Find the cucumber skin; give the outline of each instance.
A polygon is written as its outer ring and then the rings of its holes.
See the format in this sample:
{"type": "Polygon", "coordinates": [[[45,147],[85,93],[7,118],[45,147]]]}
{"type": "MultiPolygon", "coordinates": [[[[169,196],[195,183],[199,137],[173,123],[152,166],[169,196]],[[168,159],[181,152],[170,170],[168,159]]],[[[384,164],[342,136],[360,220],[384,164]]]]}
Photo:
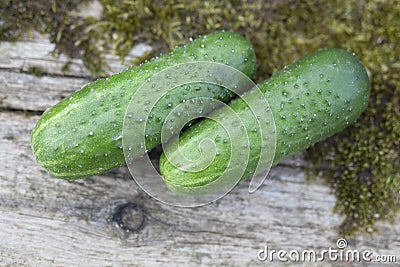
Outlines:
{"type": "MultiPolygon", "coordinates": [[[[76,179],[106,172],[112,169],[126,164],[122,147],[122,131],[124,115],[131,97],[140,85],[156,73],[168,67],[187,62],[200,61],[210,61],[225,64],[235,68],[252,78],[256,67],[255,55],[252,46],[248,40],[236,33],[222,31],[200,37],[184,46],[175,48],[172,52],[162,55],[139,66],[133,66],[122,72],[105,79],[100,79],[87,85],[44,112],[32,131],[31,145],[37,161],[51,174],[56,177],[66,179],[76,179]]],[[[179,87],[169,94],[168,103],[176,104],[181,102],[183,97],[187,99],[204,96],[226,101],[234,96],[231,92],[212,85],[192,84],[192,88],[199,85],[200,90],[185,91],[186,86],[179,87]]],[[[154,131],[160,131],[165,116],[164,112],[166,100],[162,99],[152,111],[152,115],[159,120],[153,120],[147,123],[151,140],[147,140],[146,148],[150,149],[160,144],[160,133],[154,131]]],[[[145,150],[137,151],[138,155],[143,154],[145,150]]]]}
{"type": "MultiPolygon", "coordinates": [[[[355,121],[367,106],[370,92],[370,84],[368,76],[362,64],[349,52],[337,49],[325,49],[309,54],[275,74],[269,79],[258,85],[268,102],[275,122],[276,130],[276,149],[272,164],[275,165],[284,159],[305,149],[315,143],[339,132],[355,121]]],[[[173,165],[162,153],[160,160],[160,170],[168,187],[173,191],[184,194],[195,194],[195,187],[206,185],[218,178],[224,171],[229,161],[231,155],[229,142],[225,143],[220,141],[214,142],[219,153],[208,167],[198,172],[190,172],[181,170],[173,165]]],[[[179,147],[185,157],[192,160],[198,159],[201,154],[199,147],[200,141],[207,138],[214,140],[228,139],[227,135],[221,126],[211,119],[206,119],[184,131],[179,138],[179,147]]],[[[242,180],[253,176],[258,162],[261,146],[260,134],[255,129],[257,123],[242,99],[234,99],[229,105],[239,116],[243,122],[250,141],[250,151],[248,164],[243,175],[242,180]]],[[[224,115],[223,108],[210,114],[213,119],[220,120],[224,115]]],[[[170,155],[173,162],[177,162],[179,151],[173,150],[170,155]]],[[[226,125],[233,122],[225,118],[226,125]]],[[[251,94],[252,90],[244,94],[251,94]]]]}

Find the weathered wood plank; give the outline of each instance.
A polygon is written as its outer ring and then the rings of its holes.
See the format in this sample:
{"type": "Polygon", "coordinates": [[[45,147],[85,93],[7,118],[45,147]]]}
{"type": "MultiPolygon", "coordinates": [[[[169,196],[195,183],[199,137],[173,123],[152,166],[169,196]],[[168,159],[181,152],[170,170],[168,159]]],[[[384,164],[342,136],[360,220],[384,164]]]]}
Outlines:
{"type": "MultiPolygon", "coordinates": [[[[336,234],[335,228],[340,220],[331,210],[335,201],[328,188],[318,183],[307,184],[301,166],[305,162],[299,157],[288,160],[284,164],[272,169],[269,180],[255,194],[247,194],[248,182],[241,183],[233,192],[217,202],[198,208],[178,208],[165,205],[150,198],[136,186],[124,167],[108,174],[77,181],[66,181],[53,178],[41,169],[34,160],[29,144],[30,132],[39,117],[13,112],[0,112],[0,241],[0,255],[3,263],[18,264],[30,266],[44,265],[67,266],[92,266],[163,265],[168,266],[209,265],[252,266],[257,264],[257,252],[267,244],[272,248],[325,249],[335,244],[336,234]]],[[[393,226],[382,224],[381,233],[370,237],[361,236],[350,242],[358,249],[367,248],[380,253],[400,255],[400,224],[393,226]]],[[[327,264],[323,266],[346,266],[341,264],[327,264]]]]}
{"type": "Polygon", "coordinates": [[[69,77],[51,77],[49,76],[37,77],[33,75],[8,71],[2,71],[0,78],[0,107],[7,109],[42,111],[54,105],[59,101],[89,82],[90,79],[69,77]]]}
{"type": "MultiPolygon", "coordinates": [[[[42,111],[55,104],[61,99],[67,96],[92,80],[90,73],[84,66],[81,60],[75,59],[69,59],[62,55],[56,59],[52,55],[55,46],[44,39],[36,38],[31,40],[22,42],[0,42],[0,69],[2,69],[2,74],[0,77],[0,108],[26,110],[42,111]],[[40,77],[35,76],[26,73],[31,67],[39,68],[46,76],[40,77]],[[64,71],[63,66],[69,62],[69,72],[64,71]]],[[[144,44],[139,44],[131,50],[129,55],[125,58],[124,62],[120,62],[119,58],[115,56],[107,56],[106,61],[110,68],[109,73],[117,73],[128,67],[135,58],[138,58],[151,51],[151,47],[144,44]]]]}
{"type": "MultiPolygon", "coordinates": [[[[61,54],[56,59],[53,54],[55,45],[51,43],[43,36],[36,35],[32,38],[18,42],[0,42],[0,68],[5,69],[14,70],[18,72],[23,71],[27,71],[32,67],[39,68],[44,74],[65,76],[84,77],[89,78],[93,75],[84,67],[82,60],[78,59],[71,59],[61,54]],[[68,69],[63,68],[68,63],[68,69]]],[[[152,48],[145,44],[141,43],[136,45],[125,58],[122,63],[118,56],[108,55],[105,57],[107,65],[109,66],[108,72],[110,74],[118,72],[127,67],[130,66],[135,59],[140,58],[151,52],[152,48]]]]}

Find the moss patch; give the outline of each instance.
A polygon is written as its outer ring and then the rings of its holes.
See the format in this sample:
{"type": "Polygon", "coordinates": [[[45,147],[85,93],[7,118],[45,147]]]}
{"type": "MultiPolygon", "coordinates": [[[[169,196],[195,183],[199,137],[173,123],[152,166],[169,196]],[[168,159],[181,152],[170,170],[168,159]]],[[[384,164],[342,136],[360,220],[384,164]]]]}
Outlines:
{"type": "Polygon", "coordinates": [[[33,66],[29,67],[26,71],[22,71],[20,72],[25,72],[29,74],[33,75],[37,77],[42,77],[44,74],[43,70],[40,67],[33,66]]]}
{"type": "Polygon", "coordinates": [[[259,65],[256,80],[260,81],[305,54],[321,47],[338,47],[354,52],[368,69],[372,84],[372,89],[369,107],[357,123],[338,135],[311,148],[308,153],[313,173],[322,173],[337,198],[335,210],[344,218],[339,232],[348,236],[356,233],[373,231],[378,220],[392,221],[399,212],[400,176],[398,169],[400,165],[400,46],[400,5],[399,1],[377,0],[300,1],[295,0],[275,1],[248,0],[212,1],[185,1],[181,0],[159,1],[144,0],[140,1],[126,0],[122,1],[100,0],[103,6],[103,13],[100,19],[78,16],[76,11],[82,1],[38,1],[31,2],[2,0],[4,8],[0,11],[0,40],[14,40],[19,38],[23,32],[33,29],[48,33],[57,50],[70,56],[83,58],[86,65],[96,77],[106,69],[103,55],[112,52],[124,58],[136,42],[145,41],[155,48],[152,56],[169,50],[176,45],[186,43],[188,38],[222,29],[240,32],[252,42],[255,48],[259,65]]]}

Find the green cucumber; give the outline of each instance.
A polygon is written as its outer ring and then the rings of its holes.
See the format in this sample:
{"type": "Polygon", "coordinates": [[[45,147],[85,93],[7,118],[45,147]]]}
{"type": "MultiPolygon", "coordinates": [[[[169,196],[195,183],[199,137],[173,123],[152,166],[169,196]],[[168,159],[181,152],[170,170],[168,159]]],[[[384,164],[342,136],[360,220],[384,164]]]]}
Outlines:
{"type": "MultiPolygon", "coordinates": [[[[122,142],[122,131],[125,112],[132,96],[142,84],[154,75],[169,67],[184,63],[196,61],[207,61],[225,64],[237,69],[250,77],[255,73],[255,56],[250,42],[238,34],[230,32],[217,32],[199,38],[182,47],[178,47],[168,54],[163,55],[141,65],[132,67],[122,72],[105,79],[100,79],[85,86],[46,111],[37,123],[32,132],[31,145],[37,161],[53,176],[66,179],[74,179],[106,172],[114,168],[125,164],[122,142]]],[[[183,98],[188,99],[200,97],[207,97],[227,101],[234,96],[232,92],[216,85],[199,83],[182,86],[175,89],[162,99],[152,111],[151,117],[158,118],[148,122],[146,133],[150,137],[147,141],[145,149],[135,148],[137,157],[161,143],[160,138],[162,124],[167,115],[165,111],[167,104],[171,106],[182,102],[183,98]]]]}
{"type": "MultiPolygon", "coordinates": [[[[370,84],[368,76],[362,64],[349,52],[337,49],[325,49],[309,54],[275,74],[269,79],[257,86],[269,104],[275,124],[275,153],[271,158],[272,165],[276,165],[284,159],[307,148],[315,143],[341,131],[356,120],[367,106],[370,90],[370,84]]],[[[228,165],[232,155],[230,140],[222,125],[216,122],[223,118],[226,125],[231,125],[235,118],[225,115],[228,107],[224,107],[211,113],[210,117],[187,129],[179,137],[179,149],[172,148],[167,158],[164,152],[160,158],[160,171],[163,176],[168,187],[173,191],[184,193],[196,193],[195,189],[215,182],[226,170],[237,168],[242,168],[241,180],[254,176],[261,149],[261,139],[256,118],[252,114],[246,103],[240,98],[236,98],[228,105],[239,117],[243,121],[250,146],[248,162],[243,162],[245,167],[228,165]],[[206,139],[215,140],[216,155],[213,161],[205,168],[199,171],[182,170],[179,166],[180,151],[184,157],[193,162],[200,161],[204,156],[200,143],[206,139]]],[[[242,96],[251,95],[255,89],[253,89],[242,96]]],[[[237,126],[237,131],[244,130],[237,126]]],[[[171,142],[166,147],[172,147],[171,142]]],[[[273,153],[273,150],[265,153],[273,153]]]]}

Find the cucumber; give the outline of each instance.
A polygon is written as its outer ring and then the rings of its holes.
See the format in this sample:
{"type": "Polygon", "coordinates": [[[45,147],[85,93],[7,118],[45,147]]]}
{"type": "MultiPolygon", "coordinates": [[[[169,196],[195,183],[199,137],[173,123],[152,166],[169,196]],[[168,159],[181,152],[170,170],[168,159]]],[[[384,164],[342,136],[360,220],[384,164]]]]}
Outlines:
{"type": "MultiPolygon", "coordinates": [[[[256,64],[254,52],[250,42],[240,35],[230,32],[217,32],[209,35],[200,37],[184,46],[175,48],[172,52],[157,57],[139,66],[131,67],[122,72],[105,79],[100,79],[87,85],[44,112],[32,131],[31,142],[32,149],[38,162],[53,176],[66,179],[76,179],[106,172],[114,168],[125,164],[122,142],[122,130],[125,111],[130,101],[132,96],[141,85],[155,74],[169,67],[188,62],[199,61],[209,61],[225,64],[238,70],[251,77],[254,73],[256,64]]],[[[188,99],[200,97],[207,97],[227,101],[235,95],[231,91],[212,84],[192,84],[178,87],[162,99],[152,111],[151,117],[158,119],[147,122],[146,134],[151,136],[146,144],[146,148],[136,148],[135,155],[140,155],[160,144],[161,127],[168,112],[164,112],[168,104],[173,105],[181,102],[183,98],[188,99]]]]}
{"type": "MultiPolygon", "coordinates": [[[[349,52],[337,49],[324,49],[309,54],[275,74],[269,79],[257,86],[269,104],[275,124],[275,152],[269,145],[264,153],[272,153],[271,165],[276,165],[284,159],[307,148],[315,143],[341,131],[356,120],[367,106],[370,90],[370,84],[368,76],[362,64],[349,52]]],[[[239,178],[244,179],[254,176],[259,159],[261,150],[261,139],[258,122],[245,102],[240,98],[235,98],[229,105],[211,113],[210,117],[187,129],[179,137],[179,149],[171,148],[173,141],[167,144],[168,157],[163,153],[160,159],[160,171],[163,176],[167,186],[173,191],[184,194],[195,194],[197,189],[215,182],[223,173],[227,171],[232,173],[242,171],[239,178]],[[244,160],[242,166],[228,163],[232,156],[231,143],[237,141],[230,139],[221,122],[226,125],[234,124],[236,118],[226,115],[228,108],[232,109],[243,122],[245,129],[238,127],[236,131],[245,130],[250,144],[249,157],[244,160]],[[181,154],[193,164],[197,161],[201,162],[205,155],[200,143],[207,138],[214,141],[216,154],[214,159],[207,167],[197,171],[184,170],[179,164],[181,154]]],[[[257,90],[253,89],[241,96],[249,96],[257,90]]]]}

